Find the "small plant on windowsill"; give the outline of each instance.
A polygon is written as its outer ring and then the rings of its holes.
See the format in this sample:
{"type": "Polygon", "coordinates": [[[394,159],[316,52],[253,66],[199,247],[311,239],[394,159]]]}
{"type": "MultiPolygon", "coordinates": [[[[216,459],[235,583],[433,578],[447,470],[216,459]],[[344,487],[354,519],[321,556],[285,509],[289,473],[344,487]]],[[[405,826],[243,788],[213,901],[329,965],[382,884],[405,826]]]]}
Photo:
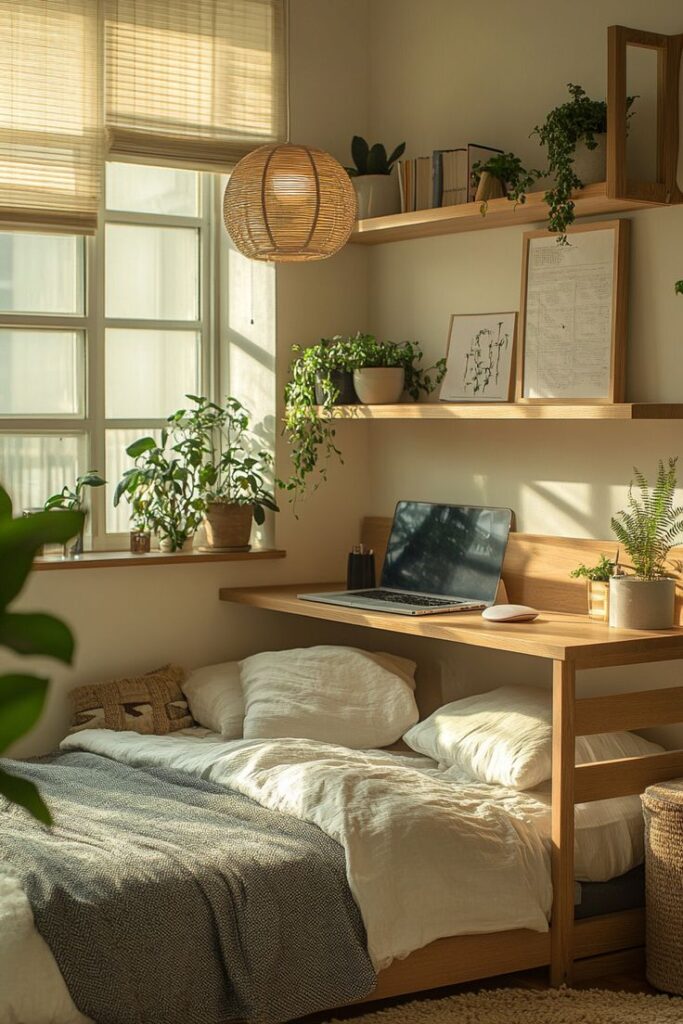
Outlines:
{"type": "Polygon", "coordinates": [[[542,176],[542,172],[535,169],[526,170],[521,161],[513,152],[497,153],[485,161],[479,161],[474,164],[472,170],[472,182],[477,192],[476,200],[480,202],[480,214],[486,216],[490,199],[504,196],[516,205],[526,203],[526,194],[542,176]]]}
{"type": "Polygon", "coordinates": [[[187,395],[194,407],[179,410],[168,419],[176,441],[174,447],[196,471],[198,492],[203,504],[204,518],[208,548],[215,550],[245,550],[249,548],[252,520],[259,526],[265,522],[266,510],[280,511],[265,480],[273,462],[271,453],[260,447],[250,428],[249,413],[238,399],[228,396],[223,407],[202,396],[187,395]]]}
{"type": "Polygon", "coordinates": [[[175,448],[173,434],[167,429],[163,429],[160,442],[150,436],[139,438],[126,448],[126,452],[134,461],[134,465],[124,473],[116,488],[113,501],[116,508],[124,497],[133,508],[135,528],[158,534],[161,550],[172,552],[182,549],[192,538],[202,520],[203,502],[198,492],[196,467],[187,464],[175,448]]]}
{"type": "Polygon", "coordinates": [[[96,488],[106,485],[106,480],[102,478],[97,470],[89,470],[88,472],[78,477],[73,489],[65,485],[60,492],[48,498],[44,506],[45,511],[58,510],[84,512],[83,525],[73,545],[65,545],[64,554],[71,558],[83,553],[83,546],[85,519],[87,515],[87,511],[84,507],[85,488],[96,488]]]}

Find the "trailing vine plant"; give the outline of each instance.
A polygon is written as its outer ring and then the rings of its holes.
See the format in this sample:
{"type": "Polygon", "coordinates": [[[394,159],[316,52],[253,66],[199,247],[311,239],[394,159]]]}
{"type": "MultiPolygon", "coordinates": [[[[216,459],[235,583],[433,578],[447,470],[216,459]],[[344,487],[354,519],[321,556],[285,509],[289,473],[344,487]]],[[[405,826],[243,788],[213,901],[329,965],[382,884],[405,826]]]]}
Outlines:
{"type": "MultiPolygon", "coordinates": [[[[531,135],[537,135],[542,146],[546,147],[548,158],[548,173],[554,175],[555,185],[546,191],[544,198],[549,207],[548,230],[559,233],[558,244],[567,244],[566,230],[573,222],[575,205],[572,199],[572,192],[582,188],[584,184],[575,172],[574,161],[577,146],[583,142],[589,150],[594,150],[598,144],[595,136],[607,132],[607,103],[603,100],[592,100],[581,86],[568,83],[571,99],[550,111],[543,124],[535,127],[531,135]]],[[[632,116],[631,107],[637,97],[630,95],[627,99],[627,117],[632,116]]]]}
{"type": "MultiPolygon", "coordinates": [[[[482,174],[486,172],[499,181],[507,199],[517,205],[526,203],[526,194],[531,188],[543,175],[541,171],[534,169],[527,170],[523,165],[520,158],[510,151],[509,153],[497,153],[485,161],[477,161],[472,168],[472,183],[475,189],[478,187],[482,174]]],[[[485,217],[488,210],[488,200],[483,200],[480,205],[480,214],[485,217]]]]}

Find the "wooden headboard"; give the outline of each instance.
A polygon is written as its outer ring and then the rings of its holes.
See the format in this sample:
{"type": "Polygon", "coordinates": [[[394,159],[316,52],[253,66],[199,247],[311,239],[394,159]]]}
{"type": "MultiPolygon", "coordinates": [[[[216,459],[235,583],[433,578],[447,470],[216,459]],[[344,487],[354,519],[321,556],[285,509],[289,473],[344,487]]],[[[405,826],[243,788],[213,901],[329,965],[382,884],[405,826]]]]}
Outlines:
{"type": "MultiPolygon", "coordinates": [[[[510,602],[530,605],[540,609],[580,614],[586,612],[586,589],[584,581],[570,578],[569,572],[582,562],[588,564],[595,562],[601,553],[612,555],[617,547],[615,540],[604,541],[526,534],[512,532],[510,536],[503,568],[503,577],[510,602]]],[[[361,527],[361,541],[375,551],[377,570],[383,563],[392,522],[389,517],[365,517],[361,527]]],[[[671,575],[677,579],[676,623],[683,626],[683,578],[678,563],[683,563],[683,547],[673,549],[670,558],[672,565],[671,575]]]]}

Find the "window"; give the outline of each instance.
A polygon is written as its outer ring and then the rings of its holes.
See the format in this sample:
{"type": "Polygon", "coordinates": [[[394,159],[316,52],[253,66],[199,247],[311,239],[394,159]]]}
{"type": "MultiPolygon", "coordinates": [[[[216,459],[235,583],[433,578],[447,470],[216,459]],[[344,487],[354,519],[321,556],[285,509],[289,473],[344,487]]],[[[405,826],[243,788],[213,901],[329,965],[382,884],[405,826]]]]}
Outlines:
{"type": "Polygon", "coordinates": [[[211,393],[215,384],[214,326],[218,304],[212,283],[219,279],[213,229],[219,209],[220,184],[211,173],[110,162],[106,176],[106,204],[101,228],[94,237],[0,232],[0,477],[12,496],[16,510],[41,506],[47,497],[91,467],[102,471],[110,484],[89,495],[92,547],[123,546],[128,524],[128,507],[112,508],[113,489],[128,463],[125,448],[135,437],[160,430],[166,415],[183,405],[185,393],[211,393]]]}

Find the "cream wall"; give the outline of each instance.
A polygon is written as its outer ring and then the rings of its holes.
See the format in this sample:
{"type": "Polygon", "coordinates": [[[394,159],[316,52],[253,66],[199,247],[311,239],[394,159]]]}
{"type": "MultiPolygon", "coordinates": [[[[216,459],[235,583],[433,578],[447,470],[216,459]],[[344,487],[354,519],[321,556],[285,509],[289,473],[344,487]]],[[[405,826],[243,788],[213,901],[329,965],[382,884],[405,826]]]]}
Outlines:
{"type": "MultiPolygon", "coordinates": [[[[595,98],[606,95],[606,28],[613,23],[668,33],[683,31],[683,8],[674,0],[599,0],[532,2],[514,6],[502,0],[492,0],[484,7],[448,0],[370,0],[371,87],[370,123],[372,137],[392,146],[406,138],[410,157],[471,141],[513,150],[532,165],[543,166],[537,145],[528,135],[549,109],[566,97],[566,82],[581,83],[595,98]]],[[[608,538],[610,515],[623,504],[634,463],[652,475],[659,457],[683,454],[683,423],[535,422],[448,422],[373,423],[370,435],[370,475],[373,486],[368,512],[388,515],[399,497],[513,506],[521,531],[608,538]]],[[[386,338],[419,338],[432,359],[444,354],[450,313],[519,309],[522,229],[511,228],[384,245],[369,251],[369,316],[371,329],[386,338]]],[[[683,299],[674,295],[673,282],[683,275],[683,207],[633,213],[628,353],[628,397],[633,400],[679,402],[683,396],[683,299]]],[[[443,650],[447,645],[424,644],[423,651],[436,662],[447,695],[486,688],[509,677],[541,683],[546,677],[542,667],[523,659],[443,650]]],[[[597,674],[583,673],[581,688],[633,686],[679,680],[680,668],[673,665],[597,674]]]]}

